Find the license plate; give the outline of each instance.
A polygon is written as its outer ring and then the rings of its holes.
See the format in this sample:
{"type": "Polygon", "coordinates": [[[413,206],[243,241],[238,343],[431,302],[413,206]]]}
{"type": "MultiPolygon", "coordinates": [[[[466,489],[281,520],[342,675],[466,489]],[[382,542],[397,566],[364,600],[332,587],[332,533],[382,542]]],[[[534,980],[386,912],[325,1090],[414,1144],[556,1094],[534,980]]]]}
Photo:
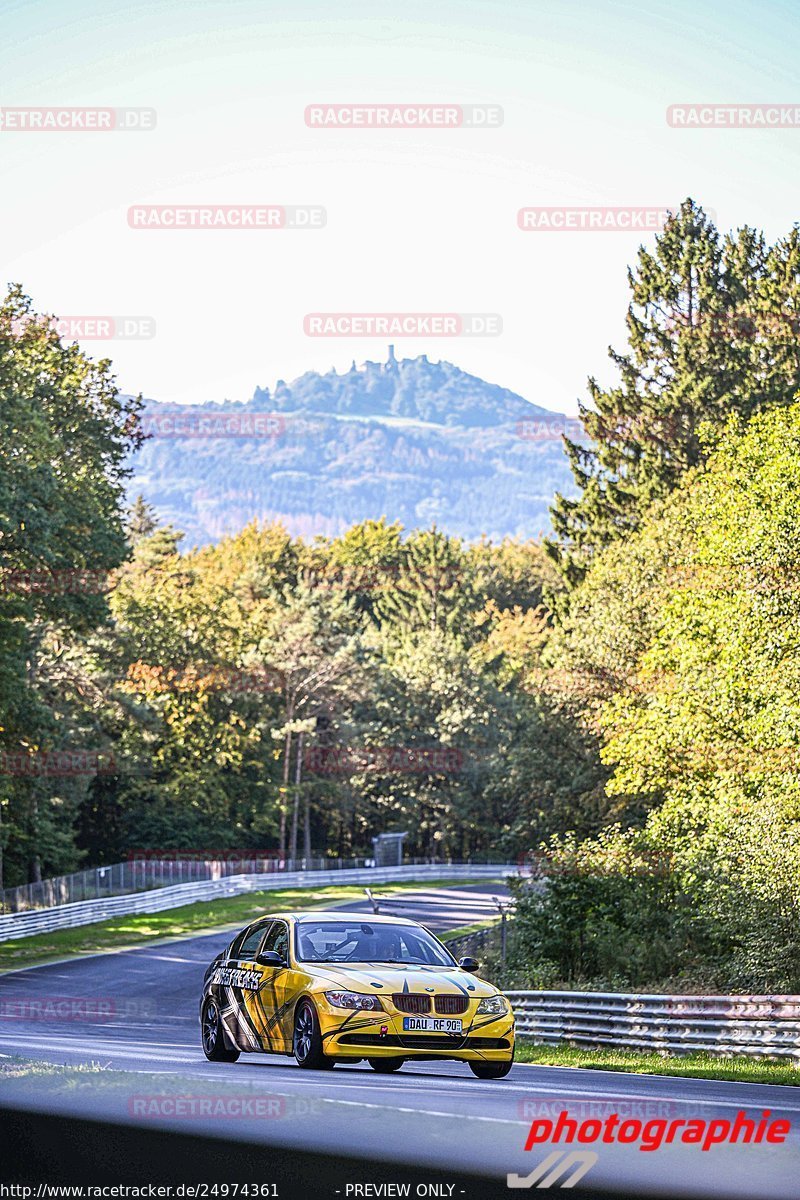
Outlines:
{"type": "Polygon", "coordinates": [[[403,1017],[403,1030],[407,1032],[428,1032],[462,1034],[462,1019],[442,1018],[403,1017]]]}

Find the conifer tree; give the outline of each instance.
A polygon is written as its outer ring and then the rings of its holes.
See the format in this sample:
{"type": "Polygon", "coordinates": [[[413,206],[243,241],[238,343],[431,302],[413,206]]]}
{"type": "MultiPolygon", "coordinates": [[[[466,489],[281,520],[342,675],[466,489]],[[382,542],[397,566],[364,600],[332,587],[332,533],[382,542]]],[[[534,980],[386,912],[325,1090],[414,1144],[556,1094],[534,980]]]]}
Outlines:
{"type": "Polygon", "coordinates": [[[555,536],[547,546],[568,584],[577,583],[601,547],[635,530],[654,501],[670,493],[686,470],[703,461],[731,413],[746,419],[763,408],[790,403],[800,384],[800,234],[796,228],[770,248],[761,233],[747,226],[721,239],[710,217],[689,198],[667,222],[653,251],[640,247],[636,268],[628,271],[631,299],[627,316],[628,344],[624,353],[608,350],[620,377],[617,385],[604,389],[594,377],[588,381],[590,403],[579,406],[586,440],[564,440],[579,494],[575,499],[558,495],[552,513],[555,536]]]}

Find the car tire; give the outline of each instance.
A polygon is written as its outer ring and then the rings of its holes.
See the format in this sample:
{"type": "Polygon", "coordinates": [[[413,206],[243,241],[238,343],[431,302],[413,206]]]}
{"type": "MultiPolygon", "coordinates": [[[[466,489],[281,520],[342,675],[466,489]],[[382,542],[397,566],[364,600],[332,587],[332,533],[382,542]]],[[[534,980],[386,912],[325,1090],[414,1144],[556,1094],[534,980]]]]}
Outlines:
{"type": "Polygon", "coordinates": [[[369,1058],[368,1061],[371,1068],[378,1073],[391,1073],[398,1070],[403,1066],[405,1059],[398,1057],[390,1058],[369,1058]]]}
{"type": "Polygon", "coordinates": [[[335,1061],[324,1054],[318,1016],[314,1005],[305,998],[296,1007],[292,1044],[294,1056],[299,1067],[307,1069],[332,1069],[335,1061]]]}
{"type": "Polygon", "coordinates": [[[506,1062],[470,1062],[469,1065],[474,1075],[478,1078],[487,1080],[505,1078],[509,1073],[513,1064],[513,1058],[506,1062]]]}
{"type": "Polygon", "coordinates": [[[201,1021],[201,1035],[204,1054],[209,1061],[235,1063],[240,1057],[240,1051],[236,1049],[228,1049],[225,1042],[219,1009],[215,1000],[211,996],[204,1002],[201,1021]]]}

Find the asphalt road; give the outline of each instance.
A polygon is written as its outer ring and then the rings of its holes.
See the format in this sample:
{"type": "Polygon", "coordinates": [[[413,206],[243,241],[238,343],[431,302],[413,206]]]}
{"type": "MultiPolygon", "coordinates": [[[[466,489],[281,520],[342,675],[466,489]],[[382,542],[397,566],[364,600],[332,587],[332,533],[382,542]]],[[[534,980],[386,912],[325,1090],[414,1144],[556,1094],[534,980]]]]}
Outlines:
{"type": "MultiPolygon", "coordinates": [[[[395,1076],[378,1076],[365,1063],[337,1067],[330,1073],[303,1072],[285,1057],[243,1055],[237,1064],[209,1064],[200,1049],[197,1009],[204,968],[232,935],[219,932],[0,975],[0,1053],[62,1064],[97,1064],[101,1069],[63,1086],[51,1079],[0,1082],[0,1097],[40,1108],[146,1121],[188,1130],[220,1132],[219,1106],[223,1107],[225,1135],[407,1161],[424,1168],[472,1169],[503,1182],[510,1171],[525,1176],[553,1149],[549,1146],[523,1151],[531,1119],[556,1117],[563,1108],[578,1121],[618,1113],[621,1117],[733,1119],[741,1109],[758,1118],[765,1109],[793,1123],[786,1143],[716,1147],[704,1152],[698,1145],[663,1145],[657,1152],[644,1153],[636,1146],[604,1145],[581,1187],[625,1188],[633,1196],[797,1197],[800,1190],[800,1091],[790,1088],[516,1065],[505,1081],[478,1081],[464,1064],[443,1063],[406,1064],[395,1076]]],[[[474,923],[493,909],[491,897],[504,891],[496,884],[480,884],[440,890],[422,889],[383,909],[418,919],[439,930],[474,923]]],[[[371,911],[367,901],[347,910],[371,911]]]]}

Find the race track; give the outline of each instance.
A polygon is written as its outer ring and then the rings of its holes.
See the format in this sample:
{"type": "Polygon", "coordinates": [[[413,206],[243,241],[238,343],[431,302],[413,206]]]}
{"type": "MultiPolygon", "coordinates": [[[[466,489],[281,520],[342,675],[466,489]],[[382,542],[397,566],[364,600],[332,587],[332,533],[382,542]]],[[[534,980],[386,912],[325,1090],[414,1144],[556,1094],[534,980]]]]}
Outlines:
{"type": "MultiPolygon", "coordinates": [[[[406,1064],[396,1076],[378,1076],[364,1062],[325,1073],[301,1071],[287,1058],[244,1054],[237,1064],[209,1064],[200,1049],[197,1009],[204,968],[232,935],[219,932],[0,975],[0,1053],[62,1064],[96,1063],[103,1069],[76,1088],[61,1089],[46,1077],[25,1087],[25,1104],[120,1119],[154,1120],[176,1128],[220,1132],[220,1121],[197,1113],[199,1100],[222,1097],[260,1102],[262,1115],[234,1115],[225,1120],[225,1135],[401,1160],[425,1167],[471,1169],[504,1181],[508,1171],[527,1175],[551,1147],[525,1154],[523,1145],[532,1118],[556,1116],[563,1108],[580,1120],[616,1113],[645,1121],[656,1118],[733,1118],[741,1108],[758,1117],[766,1109],[793,1122],[786,1144],[715,1147],[707,1152],[694,1145],[663,1145],[657,1153],[643,1153],[635,1146],[602,1145],[598,1161],[581,1186],[625,1187],[632,1194],[787,1197],[798,1196],[800,1093],[792,1088],[630,1075],[517,1065],[506,1080],[485,1082],[474,1078],[466,1065],[451,1063],[406,1064]],[[55,1019],[35,1007],[45,998],[59,1001],[61,1015],[55,1019]],[[113,1085],[105,1085],[106,1070],[136,1074],[113,1078],[113,1085]],[[174,1103],[194,1111],[195,1116],[173,1116],[174,1103]]],[[[482,884],[443,889],[422,889],[383,911],[412,916],[439,930],[475,922],[492,910],[491,896],[504,893],[499,884],[482,884]]],[[[16,1099],[21,1089],[13,1081],[2,1084],[5,1099],[16,1099]]],[[[367,901],[348,910],[371,911],[367,901]]]]}

